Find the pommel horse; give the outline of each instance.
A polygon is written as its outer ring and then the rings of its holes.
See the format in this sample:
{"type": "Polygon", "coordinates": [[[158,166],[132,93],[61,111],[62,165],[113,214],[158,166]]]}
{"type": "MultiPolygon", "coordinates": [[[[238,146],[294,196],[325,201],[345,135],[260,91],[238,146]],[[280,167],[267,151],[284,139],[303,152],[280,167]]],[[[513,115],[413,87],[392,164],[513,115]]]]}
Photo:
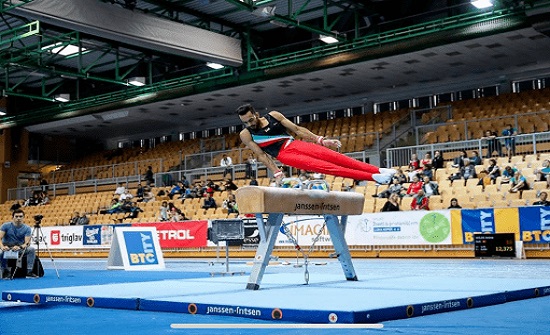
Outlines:
{"type": "Polygon", "coordinates": [[[359,215],[363,213],[364,196],[358,193],[305,189],[252,186],[247,186],[238,189],[235,194],[240,213],[255,213],[260,235],[260,242],[255,257],[251,274],[246,288],[250,290],[258,290],[264,273],[267,266],[277,238],[284,214],[303,215],[323,215],[335,250],[347,280],[358,281],[352,262],[351,257],[344,235],[348,215],[359,215]],[[267,221],[264,225],[263,214],[268,214],[267,221]],[[340,221],[337,217],[342,216],[340,221]]]}

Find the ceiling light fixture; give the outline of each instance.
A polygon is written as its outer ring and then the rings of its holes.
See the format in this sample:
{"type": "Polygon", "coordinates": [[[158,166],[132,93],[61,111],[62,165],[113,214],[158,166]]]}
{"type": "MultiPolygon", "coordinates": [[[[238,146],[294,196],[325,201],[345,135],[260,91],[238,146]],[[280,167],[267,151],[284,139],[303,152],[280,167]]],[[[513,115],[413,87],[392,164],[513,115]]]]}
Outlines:
{"type": "Polygon", "coordinates": [[[66,102],[70,101],[70,94],[58,94],[54,96],[54,100],[60,102],[66,102]]]}
{"type": "Polygon", "coordinates": [[[321,35],[320,34],[319,39],[325,43],[330,44],[338,43],[339,41],[338,39],[332,36],[321,35]]]}
{"type": "Polygon", "coordinates": [[[486,8],[494,6],[491,0],[472,0],[471,3],[474,6],[479,9],[483,9],[486,8]]]}
{"type": "Polygon", "coordinates": [[[128,85],[136,86],[138,87],[145,86],[145,77],[133,77],[128,79],[128,85]]]}
{"type": "Polygon", "coordinates": [[[220,69],[224,68],[224,65],[223,65],[216,63],[211,62],[207,62],[207,66],[213,69],[220,69]]]}

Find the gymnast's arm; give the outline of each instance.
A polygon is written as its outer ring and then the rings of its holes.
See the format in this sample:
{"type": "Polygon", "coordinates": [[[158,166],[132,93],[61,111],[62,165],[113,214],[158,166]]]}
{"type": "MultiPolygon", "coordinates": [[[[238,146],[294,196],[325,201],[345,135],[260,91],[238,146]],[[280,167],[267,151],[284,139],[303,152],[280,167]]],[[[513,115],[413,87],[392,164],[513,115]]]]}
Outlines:
{"type": "Polygon", "coordinates": [[[250,149],[251,149],[256,156],[259,162],[261,162],[269,169],[274,173],[280,172],[281,171],[270,156],[265,153],[253,140],[251,135],[248,129],[243,129],[240,134],[241,141],[250,149]]]}
{"type": "Polygon", "coordinates": [[[271,111],[269,114],[277,120],[288,130],[294,133],[299,137],[305,140],[317,143],[324,146],[330,146],[339,148],[341,145],[340,141],[335,139],[331,140],[315,134],[306,128],[297,125],[291,121],[287,119],[284,115],[279,112],[275,111],[271,111]]]}

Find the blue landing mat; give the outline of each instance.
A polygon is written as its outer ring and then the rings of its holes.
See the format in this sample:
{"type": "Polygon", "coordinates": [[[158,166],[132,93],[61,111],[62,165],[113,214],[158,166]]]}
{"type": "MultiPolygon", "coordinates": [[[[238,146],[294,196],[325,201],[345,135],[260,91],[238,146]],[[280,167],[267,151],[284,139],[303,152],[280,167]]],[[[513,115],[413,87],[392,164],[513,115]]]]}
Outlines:
{"type": "Polygon", "coordinates": [[[106,308],[185,313],[191,314],[236,316],[264,320],[280,320],[290,322],[329,323],[373,323],[499,304],[512,301],[550,295],[550,279],[475,277],[466,274],[445,276],[429,273],[425,276],[400,274],[396,276],[375,276],[361,273],[358,281],[346,281],[342,273],[334,270],[333,274],[311,274],[309,285],[304,285],[302,276],[298,273],[282,273],[266,273],[258,291],[245,290],[248,276],[188,278],[131,282],[21,290],[6,290],[2,292],[2,299],[9,301],[33,302],[43,304],[62,304],[106,308]]]}

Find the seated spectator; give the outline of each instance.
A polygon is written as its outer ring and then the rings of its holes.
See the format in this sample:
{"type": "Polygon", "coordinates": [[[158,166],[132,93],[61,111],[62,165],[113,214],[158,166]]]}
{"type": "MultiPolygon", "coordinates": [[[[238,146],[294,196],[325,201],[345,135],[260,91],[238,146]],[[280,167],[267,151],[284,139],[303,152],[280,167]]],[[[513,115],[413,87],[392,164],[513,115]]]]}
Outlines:
{"type": "Polygon", "coordinates": [[[511,178],[516,174],[514,173],[518,170],[509,166],[506,166],[502,173],[501,183],[509,183],[511,178]]]}
{"type": "Polygon", "coordinates": [[[84,212],[82,213],[81,213],[78,219],[77,224],[78,225],[88,225],[89,223],[89,219],[84,212]]]}
{"type": "Polygon", "coordinates": [[[232,190],[233,191],[238,189],[238,186],[231,180],[233,179],[227,178],[223,186],[225,191],[230,190],[232,190]]]}
{"type": "Polygon", "coordinates": [[[422,189],[424,193],[427,197],[429,197],[433,195],[439,195],[439,185],[435,182],[430,180],[429,176],[424,176],[422,189]]]}
{"type": "Polygon", "coordinates": [[[392,193],[389,197],[387,201],[384,205],[380,212],[400,211],[399,202],[399,197],[396,193],[392,193]]]}
{"type": "Polygon", "coordinates": [[[397,194],[398,197],[402,197],[402,193],[404,189],[402,185],[399,183],[399,179],[393,177],[392,182],[392,183],[387,189],[383,191],[378,194],[373,195],[373,197],[385,198],[389,198],[393,194],[397,194]]]}
{"type": "Polygon", "coordinates": [[[114,195],[118,195],[119,196],[125,193],[126,189],[126,188],[119,183],[116,184],[117,186],[114,192],[114,195]]]}
{"type": "Polygon", "coordinates": [[[47,193],[48,192],[42,192],[41,201],[39,204],[41,206],[45,205],[49,205],[51,202],[51,201],[47,193]]]}
{"type": "Polygon", "coordinates": [[[480,178],[478,185],[487,185],[488,183],[483,181],[486,179],[490,182],[489,183],[495,184],[496,182],[497,177],[501,176],[500,169],[497,165],[497,161],[493,158],[492,157],[489,161],[489,166],[483,171],[486,175],[482,178],[480,178]]]}
{"type": "Polygon", "coordinates": [[[521,173],[520,171],[516,171],[513,175],[515,176],[510,179],[511,188],[510,186],[509,192],[512,193],[520,192],[520,196],[522,192],[524,190],[530,189],[528,183],[526,179],[521,173]]]}
{"type": "Polygon", "coordinates": [[[129,200],[133,199],[133,195],[130,193],[128,189],[125,189],[124,193],[120,195],[119,200],[124,201],[131,201],[129,200]]]}
{"type": "Polygon", "coordinates": [[[433,180],[433,172],[432,168],[430,164],[427,164],[423,166],[421,171],[418,173],[420,174],[422,179],[426,176],[431,180],[433,180]]]}
{"type": "Polygon", "coordinates": [[[177,208],[173,207],[172,207],[169,213],[169,221],[174,222],[178,222],[182,221],[182,217],[179,210],[177,208]]]}
{"type": "Polygon", "coordinates": [[[466,165],[464,161],[464,160],[469,158],[467,158],[467,154],[465,150],[463,150],[459,153],[461,154],[453,160],[453,162],[452,167],[459,168],[460,168],[466,165]]]}
{"type": "Polygon", "coordinates": [[[549,177],[550,171],[550,161],[547,159],[542,162],[541,167],[541,168],[535,170],[535,174],[537,177],[537,181],[546,181],[547,183],[547,188],[550,188],[550,175],[549,177]]]}
{"type": "Polygon", "coordinates": [[[472,153],[472,157],[470,158],[470,162],[471,162],[475,165],[482,165],[482,160],[480,156],[479,155],[478,151],[473,151],[472,153]]]}
{"type": "Polygon", "coordinates": [[[454,180],[463,179],[465,180],[464,184],[466,184],[467,180],[473,178],[477,178],[477,174],[476,173],[474,164],[467,158],[464,158],[462,161],[464,165],[460,168],[459,172],[456,173],[449,177],[450,181],[451,179],[451,185],[454,180]]]}
{"type": "Polygon", "coordinates": [[[207,179],[206,183],[206,187],[211,189],[211,192],[217,191],[221,191],[220,185],[217,184],[210,179],[207,179]]]}
{"type": "Polygon", "coordinates": [[[421,165],[420,161],[417,157],[417,154],[412,154],[411,157],[408,168],[408,173],[407,173],[409,181],[410,180],[412,180],[413,176],[417,175],[421,170],[421,165]]]}
{"type": "Polygon", "coordinates": [[[228,214],[230,214],[234,213],[239,214],[238,208],[234,194],[230,194],[227,199],[223,201],[222,205],[222,209],[226,210],[228,214]]]}
{"type": "Polygon", "coordinates": [[[534,206],[550,206],[550,201],[547,200],[548,195],[547,192],[540,192],[539,196],[539,200],[533,203],[534,206]]]}
{"type": "Polygon", "coordinates": [[[127,207],[126,205],[125,210],[128,214],[122,219],[134,219],[138,218],[140,212],[144,212],[143,211],[138,205],[137,202],[131,202],[127,207]]]}
{"type": "Polygon", "coordinates": [[[414,196],[422,189],[423,183],[420,181],[419,176],[415,175],[412,179],[412,183],[409,186],[406,192],[406,195],[409,196],[414,196]]]}
{"type": "Polygon", "coordinates": [[[199,191],[196,186],[194,186],[192,187],[186,188],[184,192],[183,197],[186,199],[198,198],[199,196],[199,191]]]}
{"type": "Polygon", "coordinates": [[[155,201],[155,197],[151,189],[151,187],[147,186],[145,188],[144,186],[144,191],[142,199],[142,202],[146,203],[155,201]]]}
{"type": "Polygon", "coordinates": [[[38,192],[34,192],[32,196],[23,204],[23,207],[32,206],[37,206],[41,203],[42,199],[40,197],[40,193],[38,192]]]}
{"type": "Polygon", "coordinates": [[[136,195],[137,201],[142,201],[144,194],[145,190],[141,183],[138,183],[136,191],[136,195]]]}
{"type": "Polygon", "coordinates": [[[218,207],[216,203],[214,197],[213,199],[212,195],[208,194],[208,195],[204,200],[202,208],[205,209],[207,209],[214,208],[214,209],[218,207]]]}
{"type": "Polygon", "coordinates": [[[122,202],[115,198],[111,200],[111,204],[110,205],[107,209],[102,210],[101,209],[99,213],[102,214],[109,214],[118,213],[122,212],[122,207],[121,209],[122,203],[122,202]]]}
{"type": "Polygon", "coordinates": [[[458,204],[458,200],[456,198],[452,198],[450,201],[450,207],[449,205],[448,209],[461,209],[462,207],[458,204]]]}
{"type": "Polygon", "coordinates": [[[311,175],[308,171],[301,169],[300,168],[298,178],[303,182],[307,181],[311,179],[311,175]]]}
{"type": "Polygon", "coordinates": [[[397,171],[394,175],[393,178],[397,178],[398,179],[400,184],[402,184],[408,182],[409,179],[407,177],[401,169],[397,169],[397,171]]]}
{"type": "Polygon", "coordinates": [[[440,150],[436,150],[433,157],[432,162],[433,169],[438,170],[436,169],[444,168],[444,160],[443,155],[440,150]]]}
{"type": "Polygon", "coordinates": [[[174,184],[170,191],[169,190],[168,196],[171,200],[172,199],[177,195],[181,195],[184,191],[182,188],[182,184],[183,183],[179,182],[175,184],[174,184]]]}
{"type": "Polygon", "coordinates": [[[80,218],[80,216],[79,212],[74,212],[73,216],[69,221],[69,225],[78,225],[78,222],[80,218]]]}
{"type": "Polygon", "coordinates": [[[169,216],[168,213],[169,209],[167,201],[163,201],[159,209],[159,221],[163,222],[169,220],[169,216]]]}
{"type": "Polygon", "coordinates": [[[183,185],[185,188],[189,188],[190,187],[190,183],[187,179],[186,176],[183,176],[181,181],[183,185]]]}
{"type": "Polygon", "coordinates": [[[426,165],[430,165],[431,166],[433,165],[433,161],[431,155],[431,153],[426,153],[424,157],[420,162],[420,167],[422,167],[426,165]]]}
{"type": "Polygon", "coordinates": [[[418,192],[411,203],[411,210],[429,210],[429,198],[425,195],[423,190],[422,189],[418,191],[418,192]]]}

